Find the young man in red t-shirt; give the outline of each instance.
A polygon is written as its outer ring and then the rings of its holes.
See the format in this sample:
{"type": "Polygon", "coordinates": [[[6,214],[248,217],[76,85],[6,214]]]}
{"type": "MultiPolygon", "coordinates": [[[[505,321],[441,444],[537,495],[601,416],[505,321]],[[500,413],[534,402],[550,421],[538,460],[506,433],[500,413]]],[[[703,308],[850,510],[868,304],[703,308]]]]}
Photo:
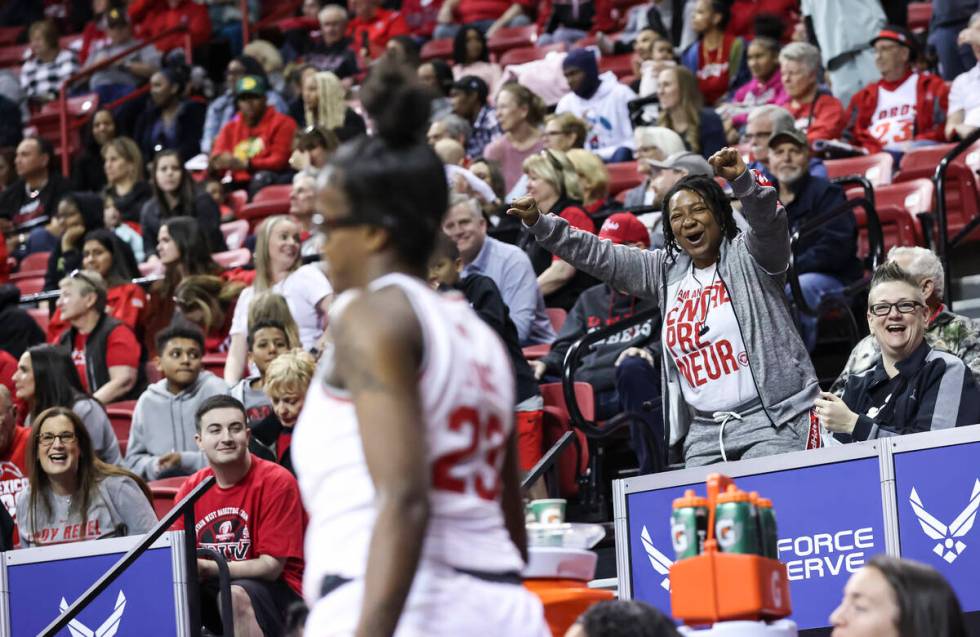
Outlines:
{"type": "Polygon", "coordinates": [[[72,359],[84,389],[103,404],[137,398],[141,389],[138,385],[141,348],[131,328],[106,313],[107,299],[106,283],[98,273],[76,271],[59,283],[61,294],[57,302],[62,318],[72,325],[62,334],[58,344],[70,349],[72,359]]]}
{"type": "Polygon", "coordinates": [[[11,393],[5,386],[0,385],[0,500],[12,518],[16,519],[16,497],[19,492],[25,489],[28,483],[28,472],[25,460],[25,453],[30,434],[30,429],[16,425],[16,410],[11,393]]]}
{"type": "MultiPolygon", "coordinates": [[[[219,551],[227,560],[231,579],[235,634],[283,635],[287,607],[300,598],[303,567],[303,542],[306,520],[296,479],[283,467],[250,455],[248,448],[251,433],[246,424],[245,409],[241,402],[229,396],[217,395],[206,400],[196,412],[196,442],[207,458],[209,467],[195,473],[183,484],[176,497],[181,499],[207,477],[213,475],[217,483],[195,503],[197,546],[219,551]]],[[[202,581],[202,620],[211,631],[222,632],[215,602],[218,567],[212,560],[198,558],[198,573],[202,581]]]]}

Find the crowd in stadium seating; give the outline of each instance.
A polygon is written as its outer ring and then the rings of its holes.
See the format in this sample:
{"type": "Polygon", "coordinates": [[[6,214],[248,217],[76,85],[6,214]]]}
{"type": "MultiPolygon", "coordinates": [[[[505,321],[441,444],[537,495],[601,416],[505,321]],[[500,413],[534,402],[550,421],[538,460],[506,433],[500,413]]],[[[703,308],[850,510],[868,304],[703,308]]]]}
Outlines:
{"type": "MultiPolygon", "coordinates": [[[[327,326],[334,293],[320,249],[334,231],[317,213],[318,182],[338,147],[372,129],[357,90],[381,58],[410,65],[432,96],[427,140],[444,164],[452,196],[429,272],[433,287],[460,290],[507,345],[516,370],[520,466],[527,472],[544,454],[545,404],[537,383],[559,380],[569,347],[582,336],[649,310],[661,313],[598,342],[582,359],[577,378],[592,385],[599,420],[632,410],[631,444],[642,473],[664,470],[670,463],[703,464],[980,422],[980,324],[944,306],[943,262],[927,247],[894,245],[877,273],[870,272],[865,217],[848,208],[849,188],[832,182],[836,159],[886,153],[892,167],[921,149],[967,138],[980,126],[980,18],[975,2],[936,2],[931,25],[909,24],[907,2],[881,0],[659,0],[637,1],[369,0],[251,3],[248,42],[237,3],[187,0],[14,0],[0,8],[0,115],[0,459],[3,500],[25,546],[145,531],[153,522],[145,482],[213,474],[244,493],[241,500],[297,533],[304,520],[289,454],[291,434],[320,355],[331,348],[327,326]],[[861,308],[867,290],[868,335],[858,343],[830,392],[821,392],[810,356],[820,352],[821,320],[798,306],[861,308]],[[227,462],[214,440],[228,430],[236,460],[227,462]],[[58,127],[61,92],[69,99],[66,140],[58,127]],[[42,300],[17,297],[48,290],[42,300]]],[[[297,594],[302,551],[272,524],[253,539],[247,561],[275,558],[239,578],[285,582],[284,587],[248,589],[255,618],[268,634],[283,621],[274,611],[297,594]]],[[[214,547],[235,540],[237,521],[198,537],[214,547]]]]}

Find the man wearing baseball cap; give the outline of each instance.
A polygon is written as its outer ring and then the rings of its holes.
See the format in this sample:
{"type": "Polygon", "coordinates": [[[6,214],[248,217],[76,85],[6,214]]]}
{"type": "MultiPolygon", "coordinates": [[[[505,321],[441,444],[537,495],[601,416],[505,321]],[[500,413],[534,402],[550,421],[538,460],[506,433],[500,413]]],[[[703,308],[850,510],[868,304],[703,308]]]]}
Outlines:
{"type": "MultiPolygon", "coordinates": [[[[662,470],[665,459],[663,421],[660,405],[660,382],[657,373],[657,360],[660,355],[660,315],[623,331],[594,345],[582,359],[576,373],[576,380],[590,383],[595,393],[597,419],[607,419],[623,411],[630,411],[639,415],[642,421],[631,424],[631,444],[637,456],[641,474],[662,470]],[[645,404],[655,405],[653,410],[644,409],[645,404]]],[[[611,325],[654,307],[652,300],[621,293],[604,283],[589,288],[582,293],[570,311],[549,354],[541,359],[530,363],[536,377],[560,376],[567,350],[591,329],[611,325]]],[[[650,248],[650,236],[645,226],[632,213],[620,212],[608,217],[599,232],[599,238],[643,250],[650,248]]]]}
{"type": "Polygon", "coordinates": [[[232,170],[232,180],[247,186],[253,193],[272,182],[276,174],[287,170],[296,123],[292,118],[268,107],[266,99],[267,87],[264,78],[254,75],[245,75],[238,80],[235,86],[235,97],[239,112],[220,131],[215,139],[211,156],[211,169],[221,174],[232,170]]]}
{"type": "MultiPolygon", "coordinates": [[[[101,103],[111,102],[128,94],[143,82],[147,81],[160,66],[160,52],[154,47],[145,47],[130,54],[109,67],[94,73],[90,80],[90,87],[99,95],[101,103]]],[[[113,6],[105,12],[106,30],[106,38],[95,42],[87,60],[87,66],[91,66],[101,61],[114,56],[142,42],[138,39],[133,37],[132,30],[125,8],[113,6]]]]}
{"type": "Polygon", "coordinates": [[[487,104],[489,88],[484,80],[476,76],[468,75],[460,78],[454,82],[450,90],[450,96],[453,113],[464,119],[471,124],[472,130],[466,145],[466,154],[468,158],[474,159],[483,155],[484,149],[489,142],[502,134],[499,126],[494,108],[487,104]]]}
{"type": "Polygon", "coordinates": [[[917,71],[911,66],[919,50],[913,35],[902,27],[888,25],[882,29],[872,41],[876,65],[882,80],[866,86],[853,96],[848,111],[848,128],[844,134],[854,143],[873,153],[885,150],[901,154],[921,142],[942,142],[945,138],[944,124],[948,103],[948,88],[940,77],[930,73],[917,71]]]}
{"type": "MultiPolygon", "coordinates": [[[[844,286],[858,279],[862,273],[862,267],[856,255],[856,220],[851,210],[821,225],[818,232],[800,237],[793,247],[793,265],[798,274],[803,295],[809,305],[815,309],[825,295],[838,293],[844,286]]],[[[781,201],[786,209],[790,234],[797,232],[808,220],[845,204],[845,196],[841,187],[825,179],[811,175],[809,171],[809,149],[806,134],[794,127],[774,132],[769,141],[769,163],[781,201]]],[[[804,344],[811,353],[815,348],[817,336],[817,319],[803,313],[799,316],[804,344]]]]}

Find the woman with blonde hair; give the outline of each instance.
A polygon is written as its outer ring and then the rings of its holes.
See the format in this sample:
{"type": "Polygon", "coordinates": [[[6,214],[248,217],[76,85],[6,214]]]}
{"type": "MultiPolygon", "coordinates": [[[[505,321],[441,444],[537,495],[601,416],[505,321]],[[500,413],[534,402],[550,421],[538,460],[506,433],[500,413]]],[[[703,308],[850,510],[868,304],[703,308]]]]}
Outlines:
{"type": "Polygon", "coordinates": [[[293,219],[286,215],[274,215],[263,221],[258,230],[254,259],[256,275],[252,285],[244,289],[238,299],[230,330],[231,342],[224,372],[224,378],[231,387],[241,379],[245,366],[247,351],[247,326],[250,305],[254,297],[267,290],[272,290],[281,294],[287,277],[301,265],[300,247],[302,243],[300,229],[293,219]]]}
{"type": "MultiPolygon", "coordinates": [[[[582,206],[583,193],[581,184],[574,166],[565,153],[559,150],[547,149],[527,158],[523,164],[524,173],[527,177],[527,193],[540,203],[541,208],[561,217],[574,227],[594,234],[596,230],[594,223],[582,206]]],[[[538,278],[538,283],[547,306],[570,309],[580,292],[594,283],[592,279],[560,259],[552,259],[551,254],[537,244],[526,229],[522,229],[522,236],[518,245],[528,254],[538,278]]]]}
{"type": "Polygon", "coordinates": [[[205,335],[205,353],[226,351],[229,345],[227,341],[236,300],[246,286],[240,281],[227,281],[218,276],[206,274],[199,274],[186,277],[178,284],[174,296],[174,303],[183,318],[199,327],[205,335]]]}
{"type": "Polygon", "coordinates": [[[337,76],[330,72],[305,73],[302,80],[301,94],[304,110],[305,125],[320,127],[334,132],[342,143],[367,132],[363,118],[346,104],[346,89],[337,76]]]}
{"type": "Polygon", "coordinates": [[[709,157],[723,148],[726,142],[722,120],[711,108],[703,108],[697,80],[691,71],[682,65],[662,70],[658,78],[658,95],[661,109],[661,113],[658,124],[676,132],[682,139],[687,150],[709,157]]]}
{"type": "Polygon", "coordinates": [[[152,195],[152,189],[145,179],[142,154],[136,142],[128,137],[117,137],[105,142],[101,149],[107,183],[103,194],[112,197],[115,207],[120,213],[124,221],[139,222],[142,206],[152,195]]]}
{"type": "Polygon", "coordinates": [[[145,483],[129,471],[99,460],[95,454],[89,433],[78,415],[67,407],[52,407],[39,414],[31,428],[30,442],[26,452],[29,486],[17,495],[16,504],[20,546],[25,547],[144,534],[158,522],[152,506],[152,497],[145,483]]]}
{"type": "Polygon", "coordinates": [[[263,389],[272,403],[273,414],[258,422],[252,429],[252,442],[261,445],[273,456],[276,462],[295,474],[292,464],[289,444],[291,440],[294,427],[304,406],[306,394],[315,372],[316,363],[312,355],[300,349],[295,349],[277,356],[266,368],[263,389]]]}
{"type": "Polygon", "coordinates": [[[496,112],[499,125],[504,134],[487,144],[484,150],[484,158],[499,162],[504,178],[506,190],[510,190],[521,177],[523,161],[529,156],[539,152],[544,148],[544,137],[540,128],[547,108],[540,97],[525,87],[515,82],[509,82],[501,88],[496,100],[496,112]]]}
{"type": "Polygon", "coordinates": [[[605,211],[617,208],[618,204],[609,197],[609,173],[604,163],[593,153],[584,149],[571,149],[566,154],[574,167],[582,189],[583,195],[582,201],[583,207],[590,216],[603,215],[605,211]]]}

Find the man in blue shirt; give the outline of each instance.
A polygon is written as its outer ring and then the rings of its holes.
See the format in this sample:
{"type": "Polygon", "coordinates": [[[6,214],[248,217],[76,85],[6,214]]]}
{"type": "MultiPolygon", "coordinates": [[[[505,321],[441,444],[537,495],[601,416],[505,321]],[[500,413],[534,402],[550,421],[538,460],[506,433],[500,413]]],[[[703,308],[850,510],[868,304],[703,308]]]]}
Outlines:
{"type": "MultiPolygon", "coordinates": [[[[838,293],[843,287],[860,278],[863,269],[857,257],[856,221],[852,210],[820,226],[820,230],[799,239],[794,245],[793,261],[804,297],[811,307],[816,308],[824,295],[838,293]]],[[[825,179],[812,176],[808,171],[809,153],[806,135],[795,128],[776,132],[769,140],[769,160],[771,171],[775,178],[780,200],[786,208],[790,234],[797,232],[810,220],[843,205],[846,201],[843,190],[825,179]]],[[[802,337],[809,351],[813,352],[817,337],[817,319],[801,313],[802,337]]]]}
{"type": "Polygon", "coordinates": [[[476,201],[463,195],[453,195],[449,210],[443,221],[443,230],[456,244],[464,265],[462,276],[478,273],[491,278],[498,287],[502,297],[510,311],[510,317],[517,329],[519,342],[522,347],[530,345],[551,343],[556,336],[545,310],[543,298],[531,263],[527,255],[514,245],[504,243],[487,235],[487,223],[476,201]]]}

